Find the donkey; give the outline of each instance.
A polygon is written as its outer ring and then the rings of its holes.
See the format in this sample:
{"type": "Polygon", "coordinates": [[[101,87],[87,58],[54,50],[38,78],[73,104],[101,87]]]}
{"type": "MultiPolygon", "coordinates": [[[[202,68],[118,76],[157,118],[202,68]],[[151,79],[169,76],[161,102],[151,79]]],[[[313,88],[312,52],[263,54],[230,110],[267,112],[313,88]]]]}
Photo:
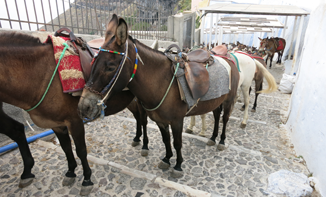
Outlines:
{"type": "MultiPolygon", "coordinates": [[[[155,121],[161,132],[166,149],[166,154],[158,167],[162,169],[167,169],[170,165],[170,159],[173,155],[171,148],[169,125],[171,125],[174,140],[173,144],[177,154],[176,164],[173,169],[171,176],[177,178],[183,176],[183,172],[181,166],[183,159],[181,151],[182,145],[182,136],[183,120],[188,110],[188,105],[181,100],[178,85],[171,70],[172,63],[163,53],[154,50],[128,36],[128,29],[127,24],[123,18],[119,18],[114,14],[108,24],[104,43],[101,47],[101,51],[94,60],[91,75],[83,91],[78,107],[82,118],[94,118],[100,114],[104,101],[126,87],[137,97],[151,119],[155,121]]],[[[219,145],[224,147],[226,125],[229,119],[236,98],[239,79],[239,73],[235,65],[231,63],[231,90],[227,93],[218,98],[206,101],[199,101],[196,107],[191,110],[186,116],[198,115],[213,111],[215,119],[215,123],[213,135],[211,139],[214,143],[217,136],[219,120],[222,108],[221,103],[224,109],[223,120],[223,129],[219,145]]]]}
{"type": "Polygon", "coordinates": [[[270,67],[271,69],[273,58],[276,51],[278,54],[278,59],[276,63],[277,64],[281,64],[281,62],[285,47],[286,47],[286,43],[285,39],[276,37],[274,39],[273,37],[269,38],[268,37],[264,39],[259,38],[261,42],[260,43],[259,49],[258,49],[260,52],[265,51],[267,55],[266,61],[266,65],[268,60],[270,57],[270,67]]]}

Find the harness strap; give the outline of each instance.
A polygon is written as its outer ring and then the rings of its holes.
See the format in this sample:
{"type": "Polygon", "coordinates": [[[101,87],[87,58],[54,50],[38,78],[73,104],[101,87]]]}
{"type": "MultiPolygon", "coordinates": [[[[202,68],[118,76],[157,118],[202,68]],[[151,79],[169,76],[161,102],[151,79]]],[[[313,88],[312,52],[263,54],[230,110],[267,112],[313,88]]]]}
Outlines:
{"type": "Polygon", "coordinates": [[[145,107],[144,106],[142,103],[143,102],[140,102],[143,108],[148,111],[153,111],[159,108],[165,99],[172,85],[172,81],[173,82],[176,75],[177,71],[179,67],[179,63],[178,62],[175,70],[175,71],[173,75],[173,77],[166,92],[161,101],[155,108],[149,109],[148,109],[145,107]]]}
{"type": "Polygon", "coordinates": [[[57,70],[60,64],[61,60],[63,57],[67,48],[69,48],[69,45],[67,43],[63,43],[64,47],[65,46],[58,61],[57,65],[54,71],[50,81],[45,92],[44,93],[40,101],[33,107],[27,110],[24,111],[28,112],[31,111],[36,108],[41,104],[45,97],[51,85],[57,70]]]}
{"type": "Polygon", "coordinates": [[[238,69],[239,72],[242,72],[240,71],[239,62],[236,56],[232,53],[229,54],[233,56],[232,57],[236,60],[236,65],[238,69]]]}
{"type": "Polygon", "coordinates": [[[126,42],[126,52],[125,52],[123,61],[121,61],[121,62],[118,69],[120,68],[120,70],[118,70],[115,74],[115,75],[108,85],[106,86],[102,92],[102,94],[104,90],[109,88],[111,86],[111,87],[102,100],[99,100],[97,104],[97,105],[102,106],[101,114],[101,118],[103,118],[102,114],[104,110],[106,107],[104,103],[107,99],[109,94],[114,86],[117,80],[117,79],[120,75],[123,68],[125,62],[127,58],[126,58],[128,55],[128,39],[126,42]],[[113,83],[112,86],[111,85],[111,83],[113,83]]]}

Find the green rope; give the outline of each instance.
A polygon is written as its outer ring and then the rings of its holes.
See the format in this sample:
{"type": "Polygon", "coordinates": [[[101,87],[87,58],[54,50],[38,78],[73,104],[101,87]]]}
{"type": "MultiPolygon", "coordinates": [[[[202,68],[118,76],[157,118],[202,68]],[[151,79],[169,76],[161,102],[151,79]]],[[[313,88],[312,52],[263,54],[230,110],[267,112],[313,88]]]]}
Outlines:
{"type": "Polygon", "coordinates": [[[41,104],[45,97],[49,89],[50,85],[51,85],[57,70],[61,60],[63,57],[66,50],[69,46],[67,43],[63,43],[64,47],[65,46],[62,52],[56,67],[51,79],[48,85],[46,90],[43,95],[40,101],[33,107],[27,110],[24,110],[28,112],[36,108],[41,104]]]}
{"type": "Polygon", "coordinates": [[[164,96],[158,106],[152,109],[148,109],[144,107],[142,103],[141,104],[144,109],[148,111],[153,111],[159,108],[165,99],[167,95],[167,94],[169,91],[172,85],[172,83],[174,80],[176,74],[179,67],[179,63],[178,62],[175,70],[175,72],[172,79],[166,92],[164,96]]]}
{"type": "Polygon", "coordinates": [[[237,57],[232,53],[230,53],[234,58],[236,61],[237,65],[236,65],[238,69],[239,72],[241,72],[239,67],[239,63],[237,57]]]}

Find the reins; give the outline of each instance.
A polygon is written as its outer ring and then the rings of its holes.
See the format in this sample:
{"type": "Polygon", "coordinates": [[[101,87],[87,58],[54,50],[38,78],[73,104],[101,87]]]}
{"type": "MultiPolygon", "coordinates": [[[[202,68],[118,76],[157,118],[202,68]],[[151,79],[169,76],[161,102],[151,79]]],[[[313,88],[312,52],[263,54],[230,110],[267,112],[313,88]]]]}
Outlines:
{"type": "Polygon", "coordinates": [[[50,81],[46,89],[46,90],[43,95],[40,101],[33,107],[27,110],[24,110],[28,112],[31,111],[36,108],[41,104],[45,97],[51,85],[57,70],[60,64],[61,60],[63,57],[67,48],[69,48],[69,45],[67,43],[63,43],[64,47],[65,46],[58,61],[57,65],[53,73],[50,81]]]}

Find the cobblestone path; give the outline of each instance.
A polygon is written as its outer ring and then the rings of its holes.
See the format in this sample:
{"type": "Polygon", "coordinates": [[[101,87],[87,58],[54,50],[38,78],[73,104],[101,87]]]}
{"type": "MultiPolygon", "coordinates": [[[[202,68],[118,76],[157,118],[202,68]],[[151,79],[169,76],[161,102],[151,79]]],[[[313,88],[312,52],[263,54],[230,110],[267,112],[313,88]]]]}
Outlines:
{"type": "MultiPolygon", "coordinates": [[[[258,102],[257,113],[249,112],[249,122],[245,129],[240,128],[243,112],[239,110],[242,105],[237,102],[227,127],[227,149],[223,151],[217,150],[216,145],[211,147],[206,145],[207,138],[196,136],[201,129],[201,120],[198,116],[196,120],[195,135],[184,134],[182,151],[184,159],[182,166],[185,175],[179,179],[171,178],[170,172],[175,163],[175,150],[171,162],[170,170],[162,170],[157,167],[160,160],[165,154],[165,148],[158,128],[150,119],[148,124],[149,146],[149,154],[146,158],[140,155],[141,145],[134,147],[130,146],[135,133],[135,122],[131,113],[125,110],[115,115],[85,125],[88,151],[93,158],[90,162],[94,187],[89,196],[154,196],[225,196],[229,197],[236,196],[274,196],[266,193],[268,175],[282,169],[309,174],[303,159],[294,153],[281,120],[282,114],[287,110],[290,96],[277,92],[267,95],[260,95],[258,102]]],[[[35,161],[35,165],[32,171],[36,176],[34,182],[29,186],[23,189],[18,188],[18,183],[23,167],[22,160],[18,149],[0,155],[0,196],[12,197],[25,196],[79,196],[82,179],[82,168],[78,157],[77,177],[76,181],[71,187],[63,187],[61,183],[64,175],[67,170],[67,161],[57,143],[40,141],[29,144],[35,161]]],[[[207,116],[207,137],[211,135],[213,127],[213,116],[210,112],[207,116]]],[[[184,131],[189,124],[190,118],[186,117],[184,123],[184,131]]],[[[252,91],[251,96],[250,107],[252,107],[254,96],[252,91]]]]}

